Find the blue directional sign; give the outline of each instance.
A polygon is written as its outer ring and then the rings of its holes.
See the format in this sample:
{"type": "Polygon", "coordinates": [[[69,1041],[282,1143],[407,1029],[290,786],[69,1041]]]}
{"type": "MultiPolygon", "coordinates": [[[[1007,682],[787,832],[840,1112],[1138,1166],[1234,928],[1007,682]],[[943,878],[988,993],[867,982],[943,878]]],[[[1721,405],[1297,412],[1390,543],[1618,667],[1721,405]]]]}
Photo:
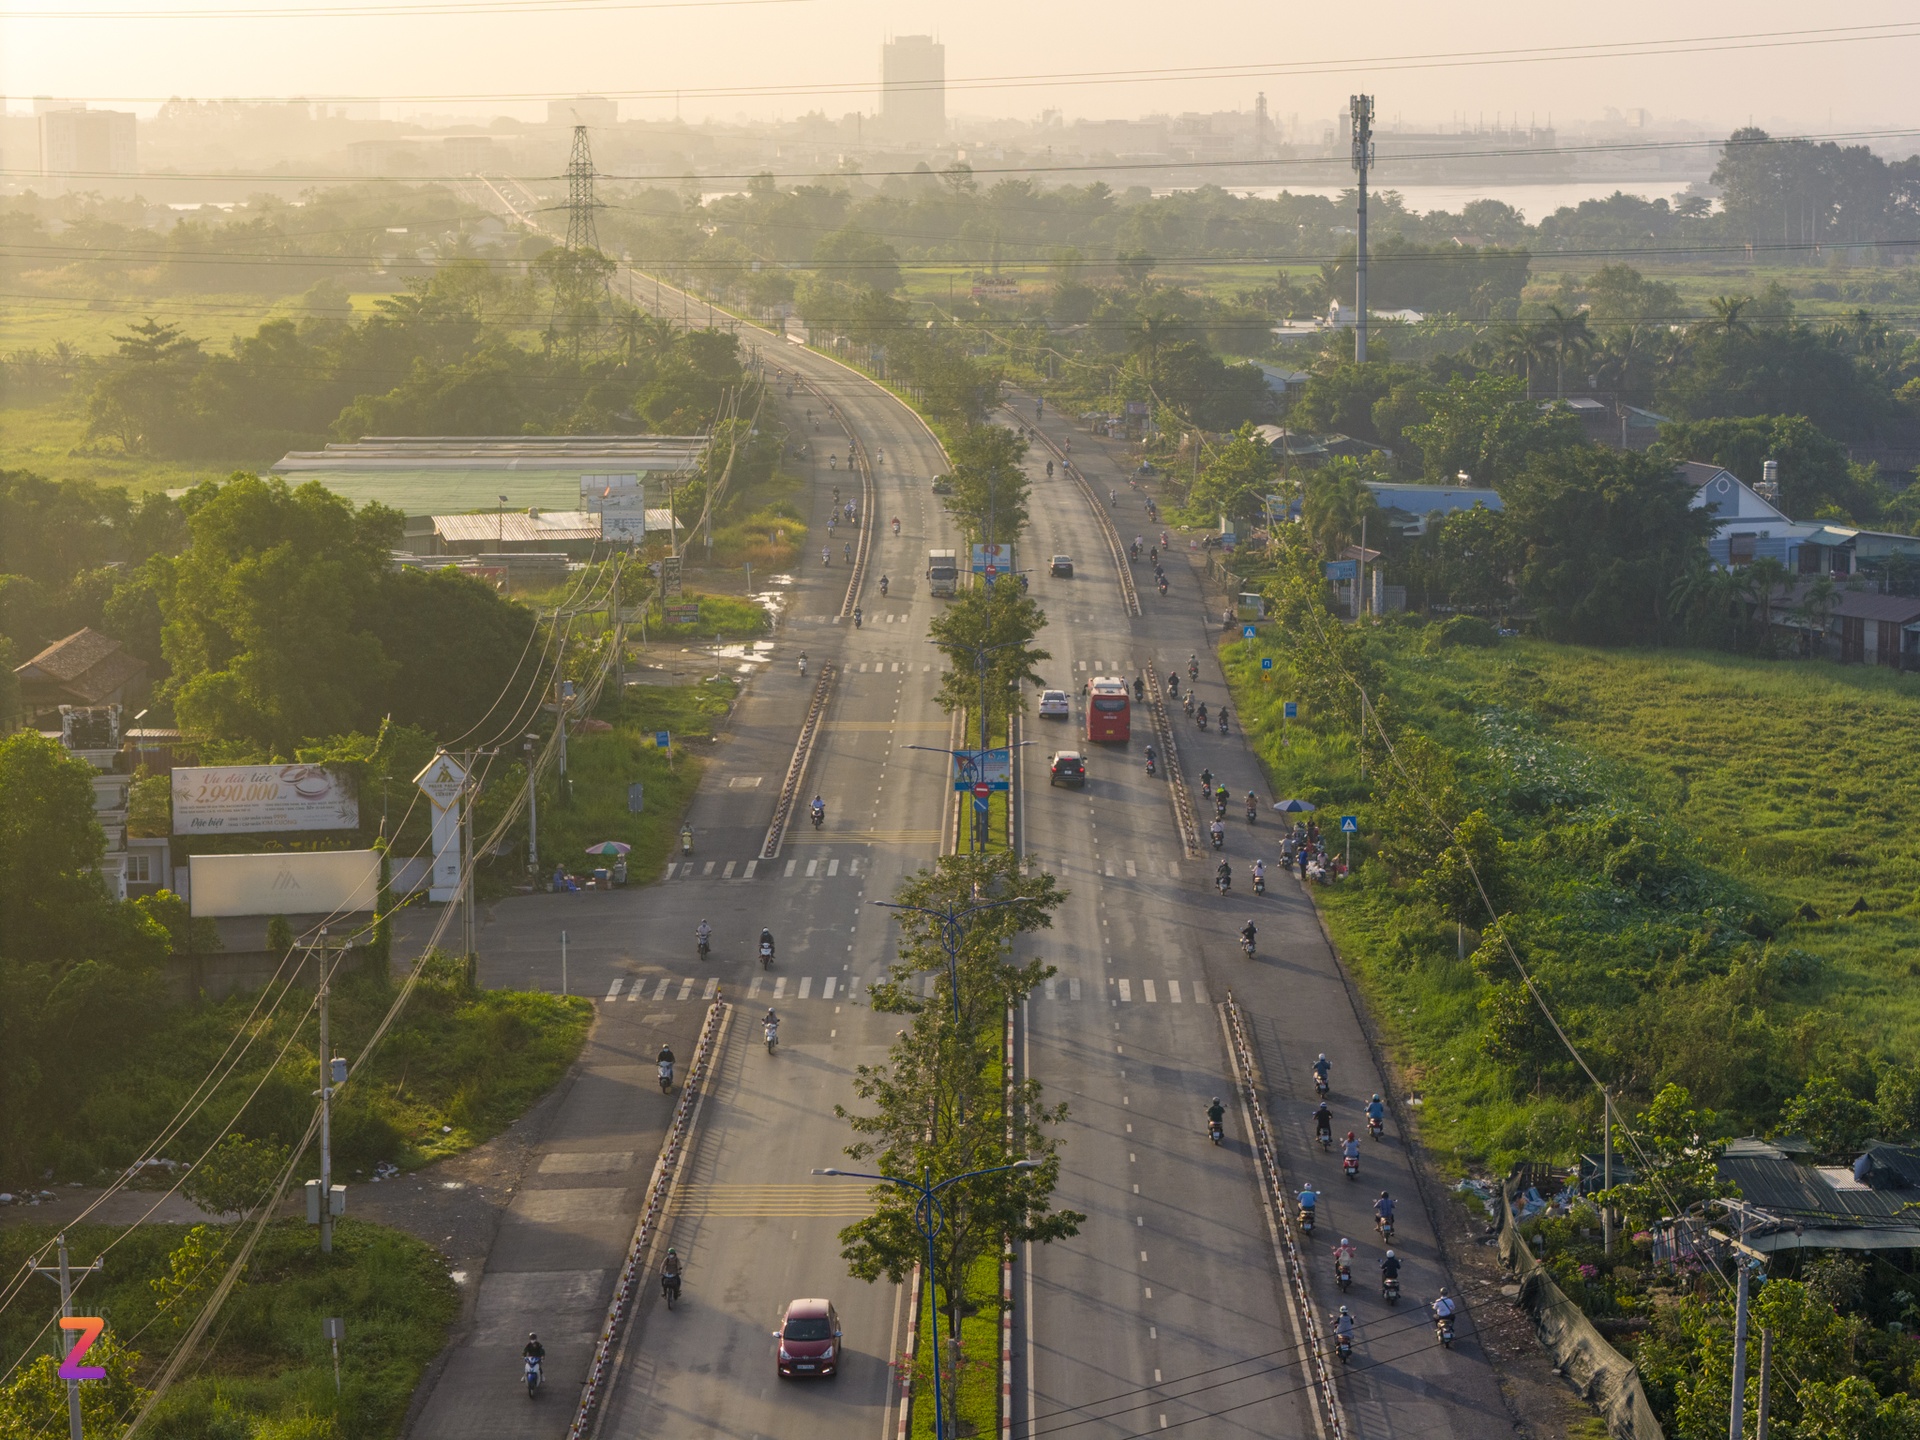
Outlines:
{"type": "Polygon", "coordinates": [[[1287,719],[1297,718],[1297,702],[1292,701],[1288,701],[1284,703],[1283,715],[1287,719]]]}
{"type": "Polygon", "coordinates": [[[1255,625],[1250,624],[1242,626],[1242,635],[1243,639],[1255,639],[1257,631],[1255,625]]]}
{"type": "Polygon", "coordinates": [[[1261,668],[1266,671],[1272,670],[1273,666],[1273,661],[1271,657],[1263,657],[1261,661],[1261,668]]]}
{"type": "Polygon", "coordinates": [[[670,732],[662,730],[655,733],[654,739],[657,748],[666,749],[670,748],[671,738],[670,732]]]}
{"type": "Polygon", "coordinates": [[[1345,833],[1356,833],[1358,828],[1357,817],[1352,815],[1345,815],[1340,818],[1340,830],[1345,833]]]}

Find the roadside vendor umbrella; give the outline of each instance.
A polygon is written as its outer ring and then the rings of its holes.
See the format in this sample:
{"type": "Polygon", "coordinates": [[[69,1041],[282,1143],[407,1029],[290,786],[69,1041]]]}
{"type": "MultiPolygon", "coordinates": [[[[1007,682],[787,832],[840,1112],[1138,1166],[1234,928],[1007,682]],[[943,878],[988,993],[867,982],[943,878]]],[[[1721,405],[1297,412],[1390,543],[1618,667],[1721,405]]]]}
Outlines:
{"type": "Polygon", "coordinates": [[[1311,802],[1295,798],[1288,798],[1275,803],[1273,809],[1282,813],[1303,813],[1316,811],[1317,807],[1311,802]]]}
{"type": "Polygon", "coordinates": [[[631,846],[623,842],[607,841],[587,847],[586,853],[591,855],[610,856],[624,856],[630,852],[631,846]]]}

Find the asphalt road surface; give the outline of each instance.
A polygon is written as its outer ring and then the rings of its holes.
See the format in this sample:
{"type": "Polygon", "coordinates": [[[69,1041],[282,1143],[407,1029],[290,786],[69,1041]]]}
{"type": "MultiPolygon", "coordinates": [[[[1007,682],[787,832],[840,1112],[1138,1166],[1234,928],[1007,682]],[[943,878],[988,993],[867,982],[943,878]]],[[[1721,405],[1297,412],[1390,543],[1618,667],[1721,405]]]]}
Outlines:
{"type": "MultiPolygon", "coordinates": [[[[510,1393],[521,1295],[590,1336],[665,1112],[644,1065],[659,1037],[688,1036],[712,990],[736,1000],[734,1019],[662,1242],[686,1257],[686,1296],[672,1313],[646,1292],[598,1431],[605,1436],[875,1437],[892,1422],[888,1361],[905,1341],[897,1292],[847,1279],[836,1234],[867,1202],[860,1186],[807,1173],[842,1160],[853,1067],[880,1057],[897,1024],[865,1008],[865,991],[894,953],[891,922],[870,904],[935,856],[951,800],[943,755],[950,729],[932,699],[941,660],[927,638],[926,549],[956,542],[927,483],[943,462],[925,427],[885,391],[823,357],[742,327],[766,359],[814,385],[789,403],[798,417],[829,402],[881,460],[863,630],[840,622],[842,558],[802,572],[767,670],[752,679],[693,810],[697,852],[656,883],[605,896],[544,896],[497,906],[480,936],[486,982],[558,986],[558,930],[569,930],[569,985],[600,999],[604,1092],[568,1150],[632,1155],[630,1168],[584,1182],[575,1159],[545,1171],[567,1200],[535,1200],[547,1227],[521,1264],[541,1279],[501,1279],[466,1372],[483,1394],[467,1434],[558,1434],[582,1365],[570,1350],[548,1369],[553,1399],[535,1425],[510,1393]],[[809,689],[792,665],[799,651],[842,666],[805,788],[826,799],[828,825],[791,831],[777,861],[756,858],[809,689]],[[831,1297],[845,1322],[846,1373],[825,1383],[776,1380],[771,1330],[788,1300],[831,1297]],[[756,1019],[770,1002],[783,1016],[779,1053],[765,1054],[756,1019]],[[777,934],[778,965],[762,973],[752,943],[763,923],[777,934]],[[691,932],[703,916],[716,927],[713,957],[697,961],[691,932]]],[[[1313,1055],[1330,1055],[1337,1126],[1362,1131],[1365,1099],[1381,1086],[1347,985],[1300,887],[1277,868],[1279,828],[1253,757],[1237,735],[1200,734],[1172,712],[1188,782],[1207,766],[1229,786],[1230,899],[1212,892],[1213,855],[1187,856],[1163,778],[1144,775],[1145,709],[1127,746],[1084,744],[1078,687],[1095,673],[1181,672],[1195,650],[1210,709],[1225,696],[1196,567],[1174,562],[1165,600],[1143,562],[1134,573],[1145,615],[1129,617],[1087,498],[1034,451],[1029,557],[1035,595],[1047,612],[1048,681],[1077,697],[1073,719],[1027,722],[1021,826],[1030,860],[1057,873],[1070,896],[1051,929],[1028,943],[1059,972],[1028,1004],[1020,1038],[1025,1068],[1069,1107],[1060,1202],[1089,1214],[1081,1237],[1036,1250],[1019,1266],[1015,1436],[1316,1436],[1320,1433],[1227,1059],[1218,1006],[1230,986],[1249,1018],[1288,1181],[1323,1191],[1311,1279],[1322,1316],[1344,1301],[1359,1320],[1358,1348],[1338,1387],[1352,1435],[1481,1437],[1512,1425],[1466,1314],[1453,1352],[1434,1345],[1423,1307],[1447,1277],[1398,1126],[1367,1147],[1357,1185],[1310,1141],[1313,1055]],[[1398,1197],[1406,1301],[1392,1310],[1378,1298],[1369,1201],[1384,1187],[1398,1197]],[[1049,787],[1045,759],[1057,747],[1091,752],[1085,790],[1049,787]],[[1342,1232],[1361,1244],[1353,1293],[1334,1293],[1328,1248],[1342,1232]],[[1208,1145],[1202,1115],[1211,1095],[1230,1102],[1226,1144],[1208,1145]],[[1270,861],[1268,895],[1252,897],[1245,868],[1258,855],[1270,861]],[[1243,959],[1234,936],[1249,917],[1259,924],[1258,959],[1243,959]],[[1073,579],[1044,573],[1051,553],[1073,555],[1073,579]],[[1238,797],[1259,793],[1260,823],[1249,828],[1238,797]]],[[[1108,450],[1049,415],[1042,429],[1073,450],[1103,498],[1111,484],[1124,537],[1149,527],[1108,450]]],[[[846,448],[836,421],[820,416],[815,459],[846,448]]],[[[840,477],[822,475],[816,525],[840,477]]]]}

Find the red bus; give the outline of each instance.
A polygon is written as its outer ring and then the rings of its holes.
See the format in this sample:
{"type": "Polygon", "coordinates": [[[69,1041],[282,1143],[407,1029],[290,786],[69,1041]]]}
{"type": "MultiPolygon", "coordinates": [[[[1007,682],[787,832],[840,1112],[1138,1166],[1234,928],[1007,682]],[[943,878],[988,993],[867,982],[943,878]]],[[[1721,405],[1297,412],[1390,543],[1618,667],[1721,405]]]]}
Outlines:
{"type": "Polygon", "coordinates": [[[1130,699],[1127,681],[1122,677],[1095,677],[1091,682],[1089,699],[1086,711],[1086,737],[1090,743],[1127,743],[1130,738],[1130,699]]]}

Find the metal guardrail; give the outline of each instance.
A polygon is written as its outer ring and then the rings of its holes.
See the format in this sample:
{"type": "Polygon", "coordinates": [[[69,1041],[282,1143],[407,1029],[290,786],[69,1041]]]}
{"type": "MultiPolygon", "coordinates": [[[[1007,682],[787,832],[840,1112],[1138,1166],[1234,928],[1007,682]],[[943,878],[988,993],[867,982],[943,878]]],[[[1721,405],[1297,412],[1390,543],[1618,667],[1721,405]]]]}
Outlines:
{"type": "Polygon", "coordinates": [[[1201,854],[1197,817],[1186,781],[1162,685],[1154,666],[1149,663],[1145,673],[1149,702],[1156,727],[1162,739],[1164,764],[1178,827],[1189,858],[1198,858],[1201,854]]]}
{"type": "Polygon", "coordinates": [[[724,999],[717,998],[708,1009],[647,1193],[647,1201],[640,1217],[595,1346],[592,1363],[566,1440],[583,1440],[601,1397],[609,1388],[616,1343],[642,1279],[647,1254],[662,1219],[684,1149],[699,1096],[732,1008],[724,999]]]}
{"type": "Polygon", "coordinates": [[[824,662],[822,666],[777,800],[774,814],[765,838],[759,858],[767,861],[777,857],[817,736],[837,667],[835,662],[824,662]]]}
{"type": "Polygon", "coordinates": [[[1257,1073],[1240,1008],[1230,988],[1222,1007],[1230,1042],[1236,1082],[1253,1130],[1252,1141],[1269,1212],[1274,1221],[1288,1289],[1301,1331],[1311,1383],[1317,1395],[1320,1422],[1331,1440],[1346,1440],[1347,1430],[1333,1372],[1309,1288],[1306,1263],[1294,1229],[1287,1188],[1283,1183],[1275,1145],[1255,1079],[1257,1073]]]}

